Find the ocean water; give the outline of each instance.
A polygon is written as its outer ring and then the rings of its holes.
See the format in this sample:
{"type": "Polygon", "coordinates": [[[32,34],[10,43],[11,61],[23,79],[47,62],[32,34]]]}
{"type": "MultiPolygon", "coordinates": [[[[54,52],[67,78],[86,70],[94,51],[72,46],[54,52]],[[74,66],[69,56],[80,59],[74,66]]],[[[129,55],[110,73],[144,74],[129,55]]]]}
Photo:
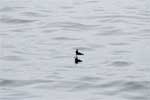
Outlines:
{"type": "Polygon", "coordinates": [[[0,0],[0,100],[150,100],[150,0],[0,0]],[[74,62],[75,50],[77,48],[85,55],[78,57],[84,61],[82,63],[76,64],[74,62]]]}

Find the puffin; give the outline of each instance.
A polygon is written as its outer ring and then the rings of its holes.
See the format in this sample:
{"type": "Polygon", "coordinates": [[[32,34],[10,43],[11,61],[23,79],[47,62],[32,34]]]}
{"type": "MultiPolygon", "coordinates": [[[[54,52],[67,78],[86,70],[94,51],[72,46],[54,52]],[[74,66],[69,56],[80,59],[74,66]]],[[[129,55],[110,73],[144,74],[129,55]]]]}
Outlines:
{"type": "Polygon", "coordinates": [[[77,57],[79,56],[76,56],[75,59],[75,64],[77,64],[81,62],[83,61],[77,57]]]}
{"type": "Polygon", "coordinates": [[[77,50],[79,49],[76,49],[76,55],[85,55],[77,50]]]}

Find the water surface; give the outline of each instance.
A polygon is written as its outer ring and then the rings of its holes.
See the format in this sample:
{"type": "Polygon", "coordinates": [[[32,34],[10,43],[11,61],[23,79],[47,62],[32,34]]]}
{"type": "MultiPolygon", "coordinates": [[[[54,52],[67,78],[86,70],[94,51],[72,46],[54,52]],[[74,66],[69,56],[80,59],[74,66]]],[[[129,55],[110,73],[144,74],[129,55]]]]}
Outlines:
{"type": "Polygon", "coordinates": [[[150,100],[150,61],[149,63],[150,55],[150,28],[150,0],[127,0],[129,1],[118,0],[57,0],[1,0],[0,3],[0,100],[150,100]],[[84,61],[79,64],[74,64],[74,58],[75,54],[74,52],[77,47],[81,51],[86,55],[79,57],[84,61]]]}

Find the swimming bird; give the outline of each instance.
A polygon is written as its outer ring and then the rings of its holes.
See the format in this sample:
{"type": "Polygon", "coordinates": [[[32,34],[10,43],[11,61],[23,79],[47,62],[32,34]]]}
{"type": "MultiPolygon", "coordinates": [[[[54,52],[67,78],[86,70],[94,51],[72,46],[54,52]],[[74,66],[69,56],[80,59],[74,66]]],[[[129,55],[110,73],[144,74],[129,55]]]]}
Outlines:
{"type": "Polygon", "coordinates": [[[76,49],[76,55],[85,55],[77,50],[79,49],[76,49]]]}
{"type": "Polygon", "coordinates": [[[78,63],[82,62],[82,60],[78,59],[77,55],[75,58],[75,64],[79,64],[78,63]]]}

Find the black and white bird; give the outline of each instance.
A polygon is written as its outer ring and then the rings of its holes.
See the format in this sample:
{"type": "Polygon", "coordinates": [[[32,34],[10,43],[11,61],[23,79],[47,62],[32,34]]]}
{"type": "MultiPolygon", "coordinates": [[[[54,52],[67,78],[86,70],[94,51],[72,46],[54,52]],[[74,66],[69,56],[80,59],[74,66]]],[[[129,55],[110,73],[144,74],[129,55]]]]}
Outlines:
{"type": "Polygon", "coordinates": [[[79,49],[76,49],[76,55],[85,55],[77,50],[79,49]]]}
{"type": "Polygon", "coordinates": [[[77,57],[79,56],[76,56],[75,59],[75,64],[77,64],[81,62],[83,61],[77,57]]]}

